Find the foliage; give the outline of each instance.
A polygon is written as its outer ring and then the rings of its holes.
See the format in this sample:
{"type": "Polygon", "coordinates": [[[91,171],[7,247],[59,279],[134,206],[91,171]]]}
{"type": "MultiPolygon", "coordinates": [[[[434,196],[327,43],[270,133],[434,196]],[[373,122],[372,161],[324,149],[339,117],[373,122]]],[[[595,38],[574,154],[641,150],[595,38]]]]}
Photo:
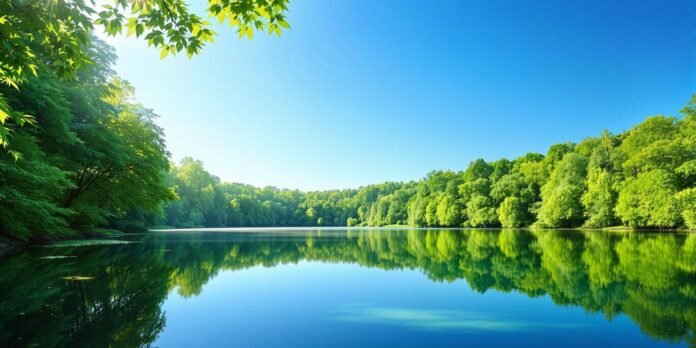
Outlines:
{"type": "Polygon", "coordinates": [[[616,146],[618,139],[605,130],[599,139],[591,138],[594,142],[594,147],[586,150],[590,155],[590,160],[588,168],[587,190],[583,195],[581,199],[583,206],[585,210],[584,214],[587,219],[585,225],[592,227],[604,227],[614,225],[617,220],[614,213],[614,209],[618,195],[616,186],[622,177],[616,160],[617,154],[616,146]]]}
{"type": "Polygon", "coordinates": [[[141,228],[145,228],[149,217],[160,213],[161,201],[173,198],[164,181],[164,174],[169,168],[162,130],[155,124],[155,113],[131,100],[133,92],[130,86],[113,75],[110,68],[114,55],[107,46],[100,44],[90,47],[90,61],[96,62],[87,69],[81,69],[73,80],[59,79],[53,66],[37,65],[37,77],[27,77],[21,91],[8,87],[0,87],[0,93],[6,96],[7,105],[18,112],[35,115],[37,127],[16,128],[13,133],[13,148],[21,154],[21,159],[8,154],[0,155],[0,198],[0,232],[23,239],[69,236],[71,230],[100,225],[114,225],[136,217],[142,219],[141,228]]]}
{"type": "Polygon", "coordinates": [[[675,177],[665,170],[657,169],[652,171],[640,174],[636,177],[628,180],[620,192],[616,208],[616,213],[626,225],[634,227],[668,227],[675,226],[680,222],[680,218],[678,202],[675,198],[675,177]]]}
{"type": "MultiPolygon", "coordinates": [[[[190,57],[199,53],[206,43],[213,42],[216,34],[211,28],[211,23],[190,11],[190,6],[181,0],[112,0],[98,8],[93,1],[78,0],[74,1],[58,0],[45,2],[37,1],[9,0],[0,3],[0,37],[2,41],[0,48],[0,83],[18,90],[21,84],[32,75],[37,77],[43,65],[48,66],[60,78],[71,79],[82,70],[93,64],[99,64],[90,51],[96,39],[90,34],[96,26],[101,27],[109,35],[121,34],[125,27],[127,36],[134,35],[147,41],[149,45],[159,49],[161,58],[183,51],[190,57]]],[[[227,22],[242,37],[252,38],[255,31],[265,31],[280,36],[282,29],[289,29],[286,17],[288,0],[243,0],[231,1],[209,0],[206,12],[208,16],[216,18],[220,24],[227,22]]],[[[11,133],[28,122],[33,122],[31,116],[18,111],[5,101],[0,92],[0,146],[8,147],[11,133]]],[[[18,154],[18,150],[12,149],[12,154],[18,154]]]]}
{"type": "Polygon", "coordinates": [[[542,203],[539,212],[539,221],[544,224],[551,227],[568,227],[577,226],[581,224],[583,220],[583,208],[580,201],[582,195],[586,188],[587,183],[586,174],[588,159],[581,155],[573,153],[568,153],[557,163],[548,180],[541,190],[542,203]]]}
{"type": "Polygon", "coordinates": [[[206,171],[204,176],[208,178],[203,184],[188,188],[182,181],[180,170],[194,162],[200,171],[204,171],[202,163],[186,159],[179,168],[172,166],[169,179],[181,200],[167,205],[167,218],[160,223],[180,227],[203,226],[380,226],[398,224],[432,227],[523,227],[532,225],[550,227],[604,227],[622,224],[637,228],[652,227],[673,228],[685,226],[693,228],[696,218],[696,108],[692,102],[683,110],[684,118],[656,116],[617,136],[605,131],[597,137],[586,138],[578,144],[566,143],[551,146],[546,156],[531,152],[513,160],[503,159],[491,162],[480,159],[474,161],[463,171],[434,171],[418,182],[371,185],[357,189],[314,192],[303,192],[270,187],[260,188],[234,183],[221,183],[206,171]]]}
{"type": "Polygon", "coordinates": [[[526,219],[526,212],[520,198],[513,196],[509,196],[504,199],[498,210],[498,218],[502,227],[509,228],[522,227],[529,223],[526,219]]]}

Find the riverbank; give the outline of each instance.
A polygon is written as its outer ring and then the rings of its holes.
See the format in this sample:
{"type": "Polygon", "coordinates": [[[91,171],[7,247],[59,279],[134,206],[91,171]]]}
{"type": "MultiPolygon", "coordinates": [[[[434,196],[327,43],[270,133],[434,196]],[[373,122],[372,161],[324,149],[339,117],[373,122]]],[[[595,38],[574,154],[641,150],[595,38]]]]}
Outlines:
{"type": "Polygon", "coordinates": [[[25,241],[6,235],[0,234],[0,256],[5,254],[16,248],[31,245],[39,245],[51,243],[63,240],[78,239],[91,239],[112,237],[125,234],[125,232],[116,229],[102,228],[88,228],[90,229],[77,230],[75,234],[64,238],[49,238],[29,240],[25,241]]]}

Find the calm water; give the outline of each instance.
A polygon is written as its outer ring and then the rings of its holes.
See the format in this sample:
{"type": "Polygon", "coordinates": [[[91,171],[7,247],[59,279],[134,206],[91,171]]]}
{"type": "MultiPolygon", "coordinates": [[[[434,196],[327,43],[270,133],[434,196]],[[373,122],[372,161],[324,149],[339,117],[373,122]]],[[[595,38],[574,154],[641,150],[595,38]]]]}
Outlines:
{"type": "Polygon", "coordinates": [[[296,347],[521,346],[623,346],[696,346],[696,234],[632,234],[596,232],[503,230],[435,230],[258,229],[230,231],[158,232],[89,243],[72,243],[28,249],[0,258],[0,346],[133,347],[139,346],[184,347],[236,346],[245,347],[292,346],[296,347]]]}

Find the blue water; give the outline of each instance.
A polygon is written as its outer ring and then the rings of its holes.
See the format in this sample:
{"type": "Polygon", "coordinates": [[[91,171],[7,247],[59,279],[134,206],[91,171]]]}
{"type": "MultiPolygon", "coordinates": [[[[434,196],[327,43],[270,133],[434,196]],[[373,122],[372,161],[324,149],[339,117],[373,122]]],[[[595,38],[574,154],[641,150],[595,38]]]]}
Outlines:
{"type": "Polygon", "coordinates": [[[696,234],[614,234],[596,231],[392,230],[311,230],[159,232],[119,239],[133,243],[33,248],[0,260],[0,285],[0,290],[12,292],[13,285],[29,295],[35,290],[39,296],[14,294],[1,300],[4,317],[0,323],[0,342],[8,345],[107,346],[209,347],[224,346],[255,347],[456,347],[460,346],[551,347],[606,347],[693,346],[696,323],[696,262],[696,234]],[[62,279],[73,275],[91,279],[62,279]],[[53,291],[46,293],[46,279],[53,291]]]}

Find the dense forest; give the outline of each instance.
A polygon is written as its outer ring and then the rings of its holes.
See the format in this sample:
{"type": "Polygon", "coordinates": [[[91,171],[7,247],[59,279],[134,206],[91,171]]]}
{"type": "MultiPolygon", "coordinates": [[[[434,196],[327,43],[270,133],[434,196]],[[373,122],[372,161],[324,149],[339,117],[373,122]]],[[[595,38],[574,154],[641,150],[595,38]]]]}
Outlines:
{"type": "MultiPolygon", "coordinates": [[[[111,48],[92,34],[95,24],[112,36],[125,31],[161,49],[161,58],[181,51],[194,56],[214,35],[209,23],[190,13],[184,2],[171,9],[154,2],[134,3],[120,0],[98,12],[83,2],[60,3],[54,11],[35,3],[11,1],[0,5],[0,114],[0,234],[23,240],[66,237],[101,226],[130,231],[156,226],[192,227],[253,226],[379,226],[396,224],[435,227],[602,227],[622,225],[638,228],[696,228],[696,96],[683,108],[681,117],[654,116],[620,134],[602,133],[579,142],[552,145],[546,154],[530,153],[513,160],[474,160],[463,172],[433,171],[417,182],[370,185],[359,189],[306,192],[222,182],[203,168],[203,163],[189,158],[172,165],[155,112],[136,102],[132,85],[116,76],[112,68],[116,56],[111,48]]],[[[263,1],[245,0],[231,4],[212,2],[207,12],[222,22],[228,21],[241,36],[251,37],[256,29],[279,35],[285,23],[286,0],[263,1]]]]}
{"type": "Polygon", "coordinates": [[[10,150],[0,155],[0,232],[20,239],[69,236],[76,229],[93,226],[119,226],[121,221],[132,215],[159,214],[162,201],[174,198],[166,184],[164,174],[168,170],[169,162],[162,131],[155,122],[157,115],[151,110],[133,101],[133,89],[128,83],[116,77],[111,69],[115,57],[111,49],[93,37],[87,53],[94,63],[78,71],[72,79],[59,78],[52,66],[38,66],[37,75],[26,77],[19,90],[8,86],[0,87],[6,105],[16,114],[31,115],[32,124],[10,125],[10,150]]]}
{"type": "Polygon", "coordinates": [[[0,232],[22,240],[70,236],[99,225],[129,231],[142,230],[152,226],[194,227],[251,226],[381,226],[394,224],[435,227],[602,227],[622,225],[638,228],[696,228],[696,98],[683,108],[683,117],[655,116],[620,134],[605,132],[577,143],[564,143],[551,146],[546,154],[529,153],[513,160],[503,159],[491,162],[478,158],[461,172],[433,171],[417,182],[376,184],[356,189],[308,192],[223,182],[205,170],[202,162],[187,158],[176,164],[170,163],[162,129],[156,125],[156,112],[134,101],[134,89],[110,70],[116,57],[109,46],[93,37],[87,53],[93,63],[81,69],[70,79],[59,78],[52,66],[38,67],[37,76],[27,76],[19,90],[8,86],[1,86],[2,101],[15,114],[15,124],[6,123],[11,141],[0,157],[0,232]]]}
{"type": "Polygon", "coordinates": [[[150,233],[139,243],[87,246],[63,246],[59,248],[35,248],[19,255],[10,262],[0,263],[0,291],[6,301],[0,301],[0,310],[8,315],[0,316],[0,342],[10,346],[22,346],[28,343],[56,346],[127,346],[145,346],[154,341],[168,323],[162,304],[173,290],[183,297],[194,297],[204,292],[204,285],[223,272],[244,270],[256,266],[270,267],[307,261],[350,263],[387,270],[416,269],[435,281],[465,280],[474,291],[482,293],[492,290],[515,292],[531,297],[549,296],[554,303],[569,306],[580,306],[589,313],[602,313],[609,321],[627,316],[638,325],[643,333],[660,340],[695,343],[696,318],[695,283],[696,234],[640,234],[591,231],[517,230],[418,230],[400,231],[386,230],[379,233],[357,229],[340,232],[338,236],[317,231],[307,234],[286,234],[150,233]],[[90,281],[66,280],[60,277],[76,274],[94,278],[90,281]]]}
{"type": "Polygon", "coordinates": [[[359,189],[306,192],[279,189],[272,187],[259,188],[235,183],[224,183],[206,171],[200,161],[186,158],[178,165],[171,164],[166,183],[175,190],[177,199],[166,204],[164,217],[157,223],[177,227],[266,226],[366,226],[403,225],[437,227],[603,227],[623,225],[635,228],[696,228],[696,97],[682,109],[683,118],[655,116],[618,135],[604,131],[599,136],[587,138],[578,143],[553,144],[545,154],[529,153],[513,160],[503,159],[491,162],[477,158],[462,172],[434,171],[418,182],[370,185],[359,189]]]}

